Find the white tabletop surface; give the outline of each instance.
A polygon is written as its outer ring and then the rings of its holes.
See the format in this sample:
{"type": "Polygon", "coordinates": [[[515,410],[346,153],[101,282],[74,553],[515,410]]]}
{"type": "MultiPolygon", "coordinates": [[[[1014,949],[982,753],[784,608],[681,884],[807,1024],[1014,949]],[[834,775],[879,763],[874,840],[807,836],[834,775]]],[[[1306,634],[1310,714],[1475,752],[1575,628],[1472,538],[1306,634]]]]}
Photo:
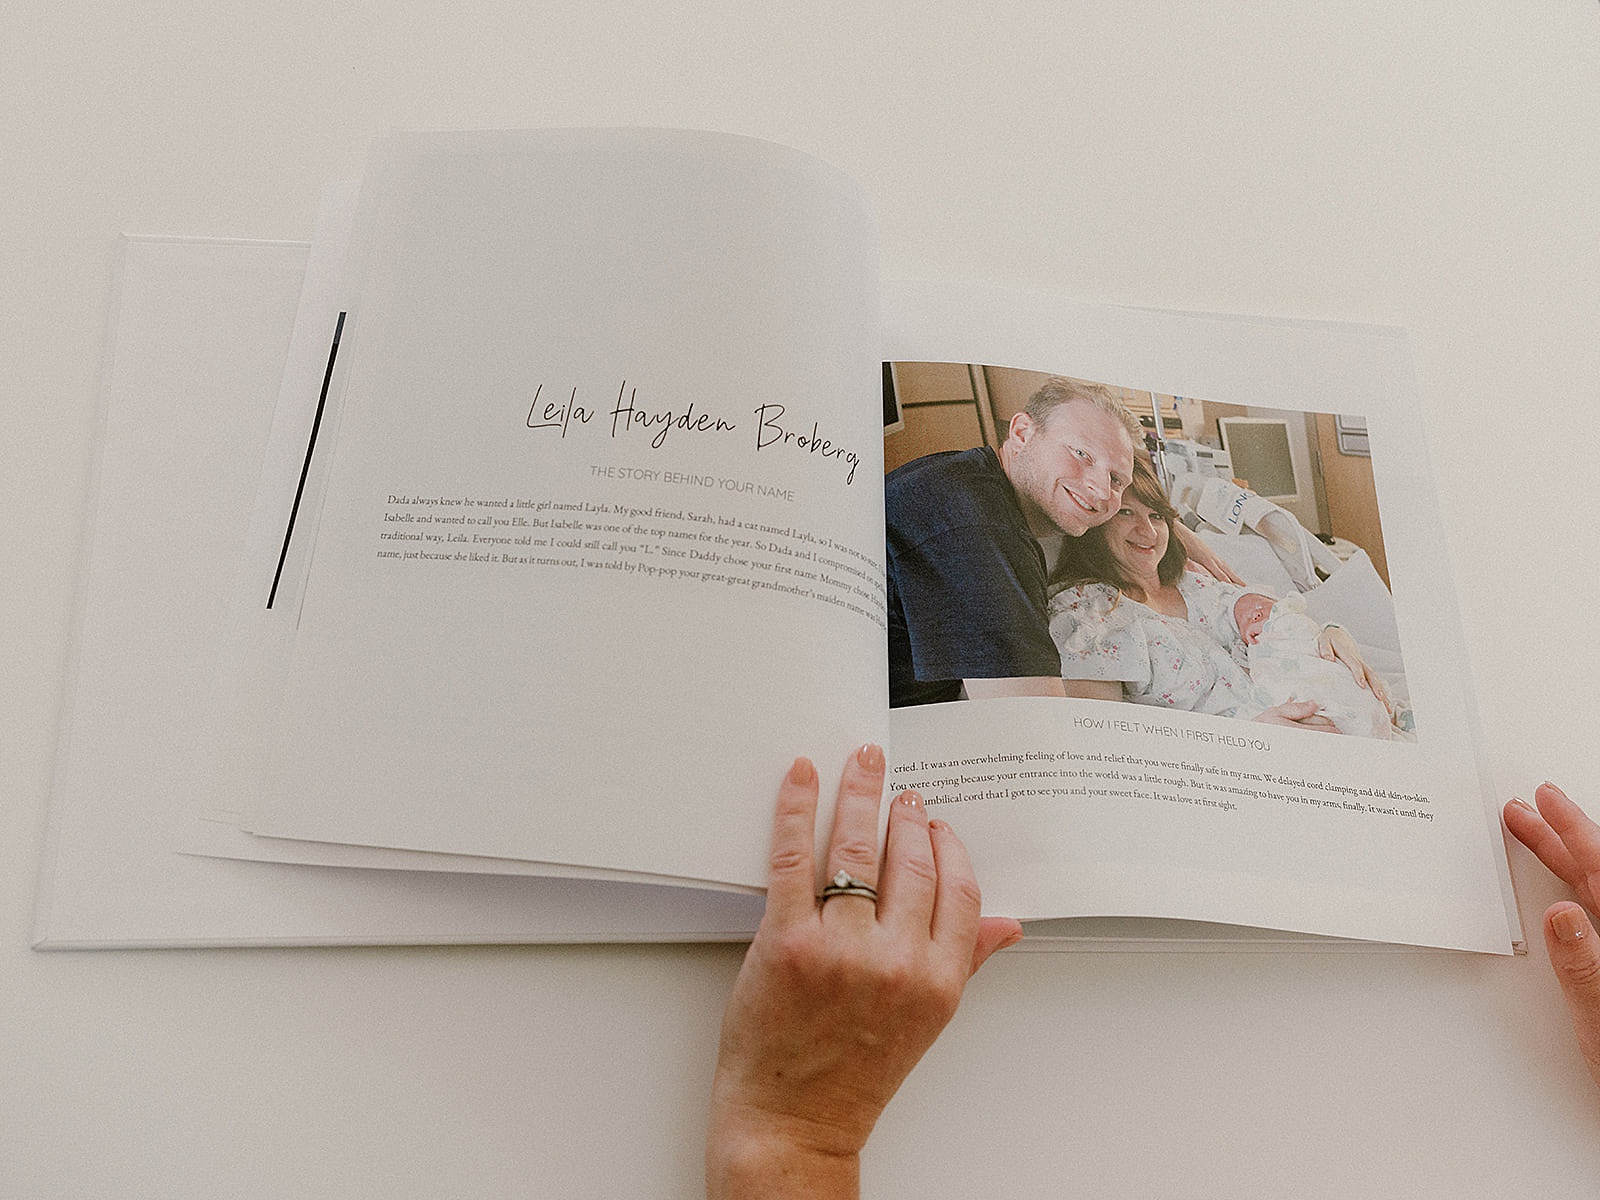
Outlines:
{"type": "MultiPolygon", "coordinates": [[[[370,137],[389,128],[662,123],[757,134],[819,154],[864,182],[881,216],[885,273],[1051,288],[1098,301],[1403,325],[1410,329],[1496,788],[1509,797],[1550,776],[1600,808],[1590,599],[1596,592],[1593,429],[1600,392],[1600,5],[1593,0],[1356,0],[1328,5],[1242,0],[744,4],[480,3],[163,0],[148,4],[24,3],[0,36],[0,237],[5,654],[0,773],[0,1197],[677,1197],[698,1193],[702,1115],[721,1004],[740,960],[733,946],[33,953],[28,938],[88,491],[96,392],[116,236],[123,232],[307,239],[323,184],[358,174],[370,137]]],[[[867,1155],[866,1192],[876,1197],[1595,1195],[1600,1189],[1600,1099],[1581,1070],[1537,934],[1539,911],[1559,892],[1520,851],[1512,860],[1534,949],[1518,960],[1434,953],[1079,953],[1002,955],[974,983],[961,1013],[887,1114],[867,1155]]]]}

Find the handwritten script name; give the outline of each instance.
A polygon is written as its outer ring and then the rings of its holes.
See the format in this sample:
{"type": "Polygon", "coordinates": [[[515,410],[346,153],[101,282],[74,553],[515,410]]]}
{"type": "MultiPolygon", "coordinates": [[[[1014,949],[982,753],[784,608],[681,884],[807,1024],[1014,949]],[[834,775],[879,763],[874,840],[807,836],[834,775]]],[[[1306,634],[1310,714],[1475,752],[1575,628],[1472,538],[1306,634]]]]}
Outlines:
{"type": "MultiPolygon", "coordinates": [[[[578,386],[574,386],[560,399],[544,399],[542,383],[537,386],[524,423],[530,431],[555,431],[563,441],[572,430],[588,428],[598,416],[603,419],[599,428],[608,428],[611,440],[632,435],[648,435],[650,449],[661,449],[670,434],[727,434],[739,431],[740,423],[697,409],[693,400],[680,410],[670,408],[652,409],[638,402],[638,389],[623,381],[609,412],[580,402],[578,386]]],[[[802,423],[798,429],[785,426],[786,405],[769,401],[754,408],[754,450],[759,453],[774,448],[797,450],[819,460],[837,460],[847,468],[845,485],[852,484],[860,460],[858,454],[821,433],[819,422],[812,421],[808,432],[802,423]]]]}

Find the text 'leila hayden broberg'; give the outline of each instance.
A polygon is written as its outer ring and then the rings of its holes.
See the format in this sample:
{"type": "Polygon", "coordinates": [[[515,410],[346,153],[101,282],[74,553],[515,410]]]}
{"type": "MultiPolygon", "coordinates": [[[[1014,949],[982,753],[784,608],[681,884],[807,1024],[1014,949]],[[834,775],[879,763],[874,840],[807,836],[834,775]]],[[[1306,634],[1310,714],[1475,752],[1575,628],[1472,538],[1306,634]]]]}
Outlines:
{"type": "MultiPolygon", "coordinates": [[[[563,440],[573,426],[587,427],[597,414],[610,417],[610,437],[616,438],[630,432],[651,433],[650,448],[659,449],[672,431],[695,434],[736,432],[740,424],[708,413],[697,413],[692,401],[680,412],[646,409],[637,403],[637,389],[623,382],[610,413],[579,404],[575,386],[564,401],[542,401],[543,384],[538,385],[525,422],[531,430],[557,430],[563,440]]],[[[858,454],[822,435],[816,421],[809,432],[796,432],[782,424],[786,409],[782,403],[771,402],[755,407],[755,448],[758,452],[774,447],[788,447],[825,460],[836,459],[848,468],[845,484],[851,484],[860,461],[858,454]]]]}

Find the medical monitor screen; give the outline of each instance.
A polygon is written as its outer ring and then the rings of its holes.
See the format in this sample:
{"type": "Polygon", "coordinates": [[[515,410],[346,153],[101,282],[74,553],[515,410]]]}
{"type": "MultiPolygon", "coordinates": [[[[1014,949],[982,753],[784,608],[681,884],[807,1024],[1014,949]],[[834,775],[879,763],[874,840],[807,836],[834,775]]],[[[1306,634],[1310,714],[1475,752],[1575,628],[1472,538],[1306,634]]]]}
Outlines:
{"type": "Polygon", "coordinates": [[[1218,419],[1220,439],[1231,460],[1233,475],[1259,496],[1276,501],[1297,499],[1300,491],[1291,454],[1287,421],[1276,419],[1227,417],[1218,419]]]}

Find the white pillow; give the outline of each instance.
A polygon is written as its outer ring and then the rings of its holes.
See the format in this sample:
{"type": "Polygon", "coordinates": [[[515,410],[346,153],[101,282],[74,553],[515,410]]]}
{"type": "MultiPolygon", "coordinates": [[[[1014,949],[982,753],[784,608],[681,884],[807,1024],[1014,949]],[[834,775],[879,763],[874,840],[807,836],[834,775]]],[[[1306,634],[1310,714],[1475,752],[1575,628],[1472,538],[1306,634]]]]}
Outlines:
{"type": "Polygon", "coordinates": [[[1251,588],[1278,598],[1297,593],[1297,589],[1270,543],[1258,535],[1251,533],[1232,535],[1203,529],[1196,531],[1202,540],[1251,588]]]}
{"type": "Polygon", "coordinates": [[[1365,551],[1359,549],[1325,581],[1304,594],[1308,614],[1320,622],[1338,624],[1347,628],[1361,646],[1391,651],[1398,656],[1400,649],[1399,636],[1392,597],[1365,551]]]}

